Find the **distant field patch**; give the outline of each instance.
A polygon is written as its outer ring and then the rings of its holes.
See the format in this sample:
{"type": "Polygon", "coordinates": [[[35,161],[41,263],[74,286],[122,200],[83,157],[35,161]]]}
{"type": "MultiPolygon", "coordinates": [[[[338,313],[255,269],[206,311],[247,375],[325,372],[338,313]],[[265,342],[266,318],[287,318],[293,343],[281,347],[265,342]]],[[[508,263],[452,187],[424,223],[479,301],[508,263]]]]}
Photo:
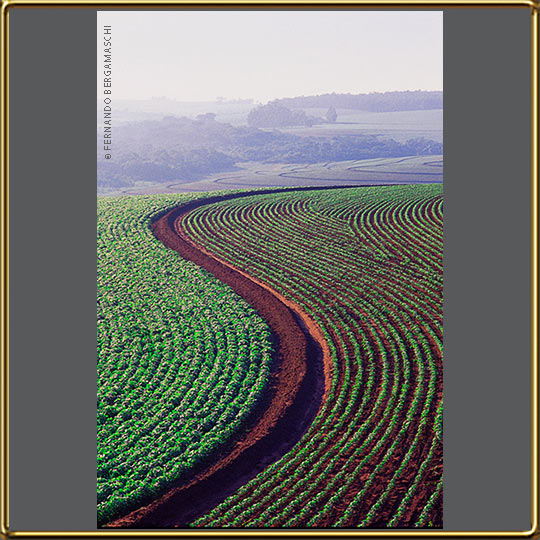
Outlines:
{"type": "MultiPolygon", "coordinates": [[[[443,142],[443,109],[383,112],[372,112],[337,108],[337,122],[332,124],[318,124],[309,128],[302,127],[294,128],[282,128],[282,130],[299,135],[328,137],[351,134],[377,135],[383,138],[391,138],[399,142],[418,137],[424,137],[439,142],[443,142]]],[[[328,109],[322,108],[303,108],[306,114],[318,117],[324,117],[328,109]]]]}

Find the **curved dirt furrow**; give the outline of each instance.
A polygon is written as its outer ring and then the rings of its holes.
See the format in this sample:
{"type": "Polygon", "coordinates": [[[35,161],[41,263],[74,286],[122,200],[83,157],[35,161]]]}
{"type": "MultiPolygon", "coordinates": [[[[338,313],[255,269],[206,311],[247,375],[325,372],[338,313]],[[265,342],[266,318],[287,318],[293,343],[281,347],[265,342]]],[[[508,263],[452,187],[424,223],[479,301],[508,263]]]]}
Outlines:
{"type": "Polygon", "coordinates": [[[233,441],[217,455],[211,457],[188,478],[152,503],[106,525],[112,528],[167,528],[184,527],[210,510],[272,463],[289,451],[303,435],[322,405],[331,383],[331,362],[329,350],[320,328],[301,307],[283,296],[264,283],[211,254],[194,243],[183,231],[182,220],[193,208],[230,198],[248,195],[244,193],[202,199],[172,210],[153,223],[153,230],[156,237],[184,258],[202,267],[231,287],[250,304],[267,323],[272,331],[274,350],[274,360],[269,389],[238,440],[233,441]]]}

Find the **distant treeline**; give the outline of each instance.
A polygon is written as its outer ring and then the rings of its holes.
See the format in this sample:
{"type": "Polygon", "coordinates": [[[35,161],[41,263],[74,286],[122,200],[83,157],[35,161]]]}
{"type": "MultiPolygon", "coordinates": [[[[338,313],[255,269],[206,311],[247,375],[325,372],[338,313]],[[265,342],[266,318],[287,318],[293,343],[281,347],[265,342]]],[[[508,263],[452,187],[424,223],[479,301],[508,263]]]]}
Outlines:
{"type": "MultiPolygon", "coordinates": [[[[233,170],[236,164],[247,161],[254,161],[270,163],[315,163],[319,162],[416,155],[442,154],[442,144],[422,138],[412,139],[402,144],[394,140],[362,135],[337,135],[333,137],[302,136],[284,133],[277,130],[263,130],[252,127],[236,127],[226,123],[216,122],[214,114],[204,114],[193,120],[185,117],[167,117],[160,121],[144,121],[121,125],[115,128],[112,144],[112,159],[106,161],[98,151],[98,190],[132,186],[136,181],[159,182],[187,182],[215,173],[233,170]]],[[[102,143],[98,138],[98,150],[102,143]]]]}
{"type": "Polygon", "coordinates": [[[382,112],[414,110],[443,109],[443,91],[401,91],[399,92],[392,92],[361,94],[340,94],[336,93],[277,99],[269,103],[278,104],[290,108],[326,108],[333,107],[337,109],[354,109],[375,112],[382,112]]]}

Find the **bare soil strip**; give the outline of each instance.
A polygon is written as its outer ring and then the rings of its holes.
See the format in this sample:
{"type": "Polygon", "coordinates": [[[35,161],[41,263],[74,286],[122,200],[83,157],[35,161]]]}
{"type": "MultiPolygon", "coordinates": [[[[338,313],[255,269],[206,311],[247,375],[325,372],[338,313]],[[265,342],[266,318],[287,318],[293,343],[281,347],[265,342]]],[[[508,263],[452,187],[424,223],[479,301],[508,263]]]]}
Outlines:
{"type": "MultiPolygon", "coordinates": [[[[230,194],[197,200],[170,211],[152,224],[155,237],[185,258],[204,268],[246,300],[267,322],[272,332],[275,355],[269,388],[266,395],[248,422],[242,435],[219,453],[206,461],[188,478],[151,503],[104,526],[110,528],[167,528],[184,527],[210,510],[292,448],[304,434],[323,403],[331,383],[331,363],[329,351],[320,328],[302,308],[264,283],[204,250],[189,239],[182,229],[182,220],[187,213],[197,207],[232,198],[260,194],[260,191],[230,194]]],[[[322,188],[296,188],[301,191],[322,188]]],[[[285,189],[272,192],[292,191],[285,189]]]]}

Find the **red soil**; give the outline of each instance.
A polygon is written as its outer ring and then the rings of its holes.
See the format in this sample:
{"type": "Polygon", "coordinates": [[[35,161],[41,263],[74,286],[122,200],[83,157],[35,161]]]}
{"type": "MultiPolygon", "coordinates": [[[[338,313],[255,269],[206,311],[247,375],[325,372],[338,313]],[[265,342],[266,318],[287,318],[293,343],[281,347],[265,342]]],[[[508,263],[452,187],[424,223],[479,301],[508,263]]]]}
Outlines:
{"type": "Polygon", "coordinates": [[[319,409],[330,386],[331,364],[328,348],[320,329],[304,310],[263,283],[195,245],[182,231],[182,218],[190,211],[199,206],[238,196],[238,193],[195,201],[171,211],[153,223],[153,230],[156,237],[184,258],[197,264],[231,287],[257,310],[258,314],[266,320],[272,332],[275,355],[270,384],[266,395],[248,423],[242,436],[205,463],[188,478],[161,497],[147,505],[105,525],[110,528],[164,528],[183,527],[207,512],[292,448],[307,429],[319,409]]]}
{"type": "MultiPolygon", "coordinates": [[[[210,461],[189,479],[150,505],[108,525],[113,527],[158,528],[182,527],[208,512],[226,497],[292,448],[306,430],[326,397],[332,376],[328,349],[320,329],[298,304],[284,297],[259,280],[239,269],[194,243],[183,231],[182,220],[193,208],[231,198],[256,194],[244,192],[192,202],[167,214],[154,223],[154,233],[166,245],[209,271],[247,300],[269,324],[275,340],[276,359],[270,390],[246,429],[243,437],[210,461]]],[[[384,527],[399,505],[429,449],[430,437],[423,436],[393,490],[369,526],[373,528],[384,527]]],[[[420,420],[419,414],[412,421],[399,446],[378,475],[378,481],[372,486],[347,527],[360,522],[394,474],[414,438],[420,420]]],[[[390,440],[377,451],[370,463],[365,465],[333,510],[317,523],[317,527],[330,527],[342,514],[384,455],[398,430],[412,401],[412,388],[405,398],[404,407],[390,440]]],[[[442,468],[442,449],[438,447],[432,461],[399,524],[403,527],[411,527],[420,514],[440,476],[442,468]]],[[[437,393],[428,415],[429,419],[424,434],[430,433],[437,405],[442,396],[442,359],[435,343],[428,336],[438,373],[437,393]]],[[[386,349],[391,348],[387,339],[373,320],[357,320],[368,336],[370,328],[375,328],[386,349]]],[[[431,514],[433,525],[442,526],[442,508],[436,505],[431,514]]],[[[418,373],[413,359],[415,352],[407,347],[412,380],[416,380],[418,373]]],[[[376,360],[374,389],[378,387],[381,380],[381,364],[376,360]]],[[[361,419],[370,413],[376,397],[376,391],[370,398],[361,419]]],[[[332,290],[332,284],[323,279],[319,284],[322,297],[325,289],[332,290]]],[[[381,417],[387,398],[374,419],[374,424],[381,417]]],[[[345,351],[338,347],[338,360],[344,361],[345,351]]],[[[344,348],[351,349],[353,344],[345,337],[344,348]]],[[[265,262],[256,254],[250,252],[254,261],[265,262]]],[[[249,249],[239,241],[237,247],[239,251],[249,249]]],[[[347,472],[351,474],[357,465],[356,459],[347,472]]],[[[392,366],[389,375],[392,379],[396,365],[392,366]]],[[[377,346],[369,337],[370,344],[375,351],[377,346]]],[[[346,422],[337,438],[348,428],[346,422]]],[[[353,378],[357,367],[353,365],[351,374],[353,378]]],[[[324,505],[329,495],[319,502],[324,505]]],[[[339,376],[338,387],[344,382],[339,376]]]]}
{"type": "MultiPolygon", "coordinates": [[[[408,488],[412,483],[420,465],[428,454],[431,441],[429,436],[442,394],[442,359],[437,346],[426,332],[438,373],[437,391],[428,415],[429,420],[407,466],[403,470],[394,489],[382,506],[369,528],[384,528],[399,505],[408,488]]],[[[377,480],[370,488],[354,515],[346,526],[354,526],[362,520],[380,495],[400,465],[412,443],[419,426],[420,415],[418,410],[401,441],[386,464],[378,473],[377,480]]],[[[373,457],[362,469],[357,476],[357,481],[353,482],[334,509],[317,523],[317,527],[330,527],[342,514],[374,469],[381,461],[404,421],[413,398],[414,386],[405,397],[403,409],[387,443],[380,447],[373,457]]],[[[411,527],[419,516],[440,476],[442,468],[442,453],[440,447],[435,453],[432,462],[421,482],[422,487],[416,490],[409,504],[409,509],[399,522],[401,527],[411,527]]],[[[244,245],[240,237],[242,231],[238,231],[238,237],[231,241],[239,250],[249,253],[253,261],[264,264],[264,258],[253,252],[253,245],[244,245]]],[[[366,316],[366,320],[357,320],[366,332],[370,327],[376,329],[387,350],[391,349],[387,339],[377,328],[378,324],[366,316]]],[[[415,351],[407,347],[408,360],[410,364],[412,381],[417,381],[418,373],[414,360],[415,351]]],[[[325,290],[331,290],[336,285],[318,276],[316,281],[322,298],[325,290]]],[[[435,527],[442,526],[442,509],[436,506],[432,511],[431,517],[435,527]]],[[[381,377],[381,365],[377,361],[374,388],[377,388],[381,377]]],[[[370,413],[376,396],[372,395],[361,419],[370,413]]],[[[377,423],[383,412],[385,402],[377,412],[372,425],[377,423]]],[[[344,351],[338,346],[338,358],[344,364],[344,351]]],[[[279,261],[275,261],[275,266],[283,271],[287,270],[279,261]]],[[[340,437],[348,427],[347,422],[336,437],[340,437]]],[[[351,474],[358,463],[354,462],[347,472],[351,474]]],[[[281,209],[275,210],[286,218],[286,212],[281,209]]],[[[318,503],[323,506],[330,494],[318,503]]],[[[397,284],[399,278],[390,279],[390,283],[397,284]]],[[[246,215],[246,219],[251,219],[251,208],[246,215]]],[[[391,367],[390,377],[393,377],[395,367],[391,367]]],[[[366,452],[378,441],[374,440],[369,446],[366,452]]],[[[345,346],[349,347],[348,339],[345,337],[345,346]]],[[[257,517],[257,513],[250,515],[250,519],[257,517]]],[[[426,397],[423,390],[421,403],[426,397]]],[[[341,376],[337,387],[343,383],[341,376]]],[[[376,350],[375,342],[370,345],[376,350]]],[[[352,378],[355,370],[353,365],[352,378]]],[[[351,416],[357,413],[353,410],[351,416]]],[[[255,221],[252,226],[257,227],[255,221]]]]}

